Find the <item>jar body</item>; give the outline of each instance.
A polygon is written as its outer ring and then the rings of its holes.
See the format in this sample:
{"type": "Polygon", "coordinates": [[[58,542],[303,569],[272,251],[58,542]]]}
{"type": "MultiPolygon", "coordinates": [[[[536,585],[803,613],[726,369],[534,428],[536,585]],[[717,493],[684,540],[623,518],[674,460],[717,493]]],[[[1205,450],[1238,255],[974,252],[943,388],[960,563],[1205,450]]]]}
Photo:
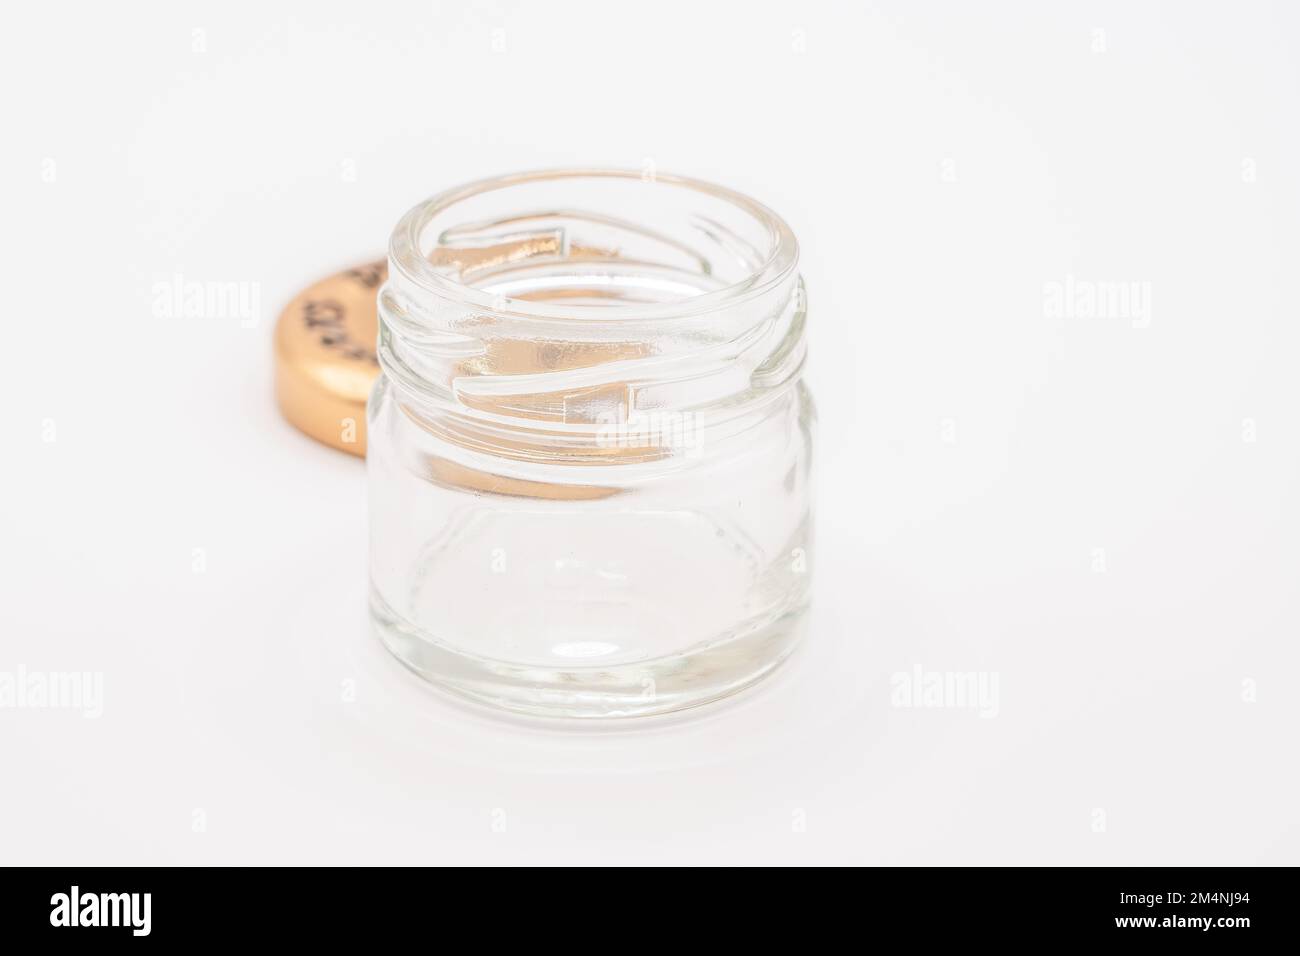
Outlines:
{"type": "MultiPolygon", "coordinates": [[[[388,356],[369,403],[367,460],[371,543],[371,608],[375,631],[399,660],[429,680],[474,700],[526,713],[573,718],[635,716],[675,711],[726,696],[768,675],[793,649],[802,633],[812,579],[811,400],[802,382],[802,296],[794,275],[779,304],[768,303],[771,344],[746,352],[731,334],[677,352],[647,336],[602,318],[563,333],[508,324],[509,334],[484,336],[481,312],[460,310],[461,322],[430,322],[410,288],[381,301],[381,356],[388,356]],[[702,398],[700,382],[713,380],[713,393],[702,398]]],[[[541,265],[579,272],[590,267],[551,255],[541,265]]],[[[401,282],[398,257],[389,266],[401,282]]]]}

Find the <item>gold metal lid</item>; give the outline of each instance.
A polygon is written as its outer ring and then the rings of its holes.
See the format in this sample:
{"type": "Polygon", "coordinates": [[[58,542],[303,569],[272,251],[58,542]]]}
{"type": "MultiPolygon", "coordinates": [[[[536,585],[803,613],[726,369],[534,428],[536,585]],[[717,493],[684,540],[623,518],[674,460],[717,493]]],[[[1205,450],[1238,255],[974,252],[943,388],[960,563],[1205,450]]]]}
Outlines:
{"type": "Polygon", "coordinates": [[[329,277],[306,288],[285,307],[275,329],[275,387],[278,404],[289,422],[314,439],[360,457],[366,454],[366,402],[372,385],[380,371],[375,351],[377,335],[377,293],[387,274],[387,261],[378,260],[329,277]]]}

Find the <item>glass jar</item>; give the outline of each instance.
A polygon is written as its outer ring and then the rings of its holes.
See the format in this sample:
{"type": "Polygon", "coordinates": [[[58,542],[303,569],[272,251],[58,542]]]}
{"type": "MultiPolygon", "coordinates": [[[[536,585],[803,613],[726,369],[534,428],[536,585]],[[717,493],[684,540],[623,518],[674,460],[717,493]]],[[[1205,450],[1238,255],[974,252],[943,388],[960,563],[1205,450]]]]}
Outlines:
{"type": "Polygon", "coordinates": [[[698,705],[738,691],[770,673],[795,648],[808,607],[811,566],[810,477],[811,399],[803,383],[805,310],[794,236],[773,211],[737,193],[697,180],[620,171],[575,170],[528,173],[481,181],[441,194],[409,211],[392,233],[388,279],[379,296],[381,375],[370,397],[368,462],[372,620],[381,639],[403,663],[432,682],[478,701],[532,714],[584,718],[648,715],[698,705]]]}

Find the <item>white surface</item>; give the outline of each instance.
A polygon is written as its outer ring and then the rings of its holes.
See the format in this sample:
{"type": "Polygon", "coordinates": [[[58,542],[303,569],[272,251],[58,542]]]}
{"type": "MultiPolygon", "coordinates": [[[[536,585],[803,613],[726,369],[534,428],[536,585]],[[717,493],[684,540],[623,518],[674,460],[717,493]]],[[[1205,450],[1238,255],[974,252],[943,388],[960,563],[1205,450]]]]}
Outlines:
{"type": "Polygon", "coordinates": [[[1295,6],[1106,3],[1088,6],[929,4],[309,4],[153,4],[149,10],[21,4],[0,36],[6,135],[1,158],[7,298],[0,669],[103,673],[103,717],[56,709],[0,708],[0,861],[9,863],[466,862],[1296,863],[1298,585],[1300,146],[1295,6]],[[486,174],[575,163],[640,167],[646,161],[748,191],[784,214],[800,238],[811,301],[814,388],[820,405],[818,597],[811,639],[781,679],[734,705],[664,727],[590,735],[561,733],[474,714],[425,691],[366,635],[363,465],[298,436],[271,402],[270,332],[279,307],[307,281],[380,252],[398,215],[432,191],[486,174]],[[259,283],[261,322],[155,317],[152,287],[179,273],[188,281],[259,283]],[[923,670],[997,674],[997,712],[893,707],[891,674],[923,670]],[[1052,317],[1044,292],[1067,278],[1150,283],[1150,319],[1052,317]]]}

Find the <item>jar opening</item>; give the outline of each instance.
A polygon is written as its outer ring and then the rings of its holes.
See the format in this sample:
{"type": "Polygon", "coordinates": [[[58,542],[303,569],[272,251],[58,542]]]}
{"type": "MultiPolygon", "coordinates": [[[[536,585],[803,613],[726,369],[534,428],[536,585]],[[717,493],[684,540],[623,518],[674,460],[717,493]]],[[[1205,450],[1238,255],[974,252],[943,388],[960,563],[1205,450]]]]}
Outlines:
{"type": "Polygon", "coordinates": [[[643,431],[652,433],[652,457],[674,456],[696,433],[756,412],[765,402],[786,400],[804,359],[804,298],[796,270],[798,249],[788,226],[768,208],[730,190],[677,176],[643,177],[633,171],[576,170],[527,173],[474,183],[442,194],[408,212],[392,234],[389,277],[379,297],[379,359],[388,379],[423,410],[417,414],[456,446],[489,449],[496,455],[627,463],[647,455],[643,431]],[[622,430],[612,448],[606,440],[610,429],[622,430]],[[677,427],[686,414],[691,428],[677,427]]]}
{"type": "Polygon", "coordinates": [[[602,322],[682,317],[734,305],[788,283],[797,265],[798,248],[790,228],[772,210],[734,191],[686,177],[621,170],[543,170],[484,180],[444,192],[411,210],[394,231],[390,250],[391,264],[413,283],[443,300],[502,316],[602,322]]]}

